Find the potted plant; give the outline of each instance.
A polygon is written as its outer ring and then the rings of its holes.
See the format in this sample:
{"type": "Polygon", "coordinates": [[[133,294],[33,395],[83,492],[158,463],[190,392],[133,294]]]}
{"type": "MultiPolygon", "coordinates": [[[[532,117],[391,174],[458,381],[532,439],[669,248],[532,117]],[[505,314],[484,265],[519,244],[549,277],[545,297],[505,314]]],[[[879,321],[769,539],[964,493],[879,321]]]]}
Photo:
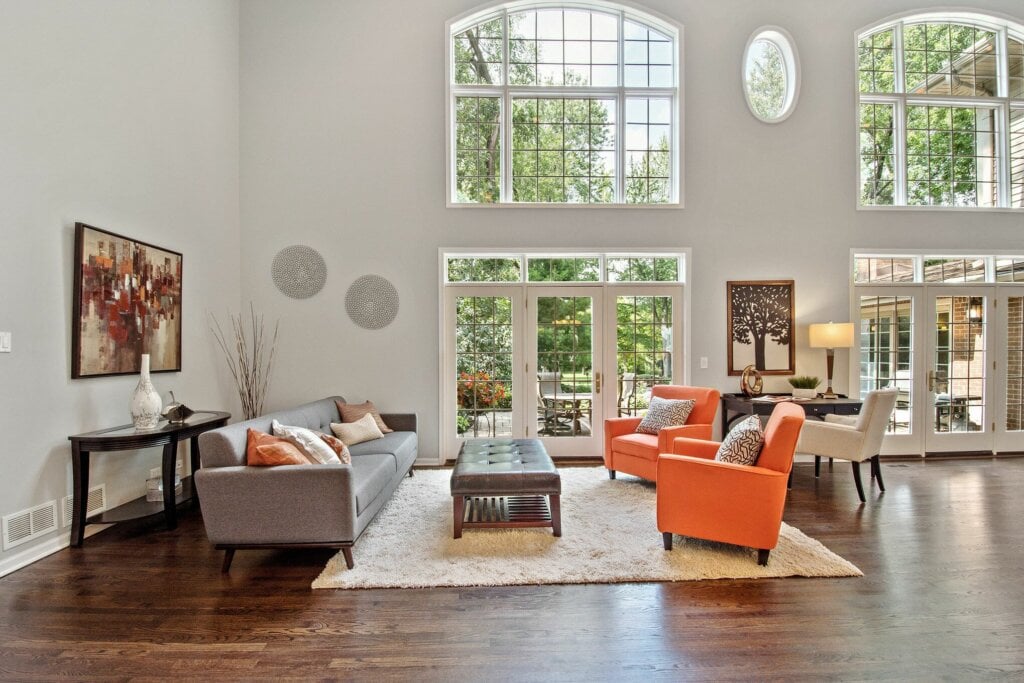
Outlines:
{"type": "Polygon", "coordinates": [[[816,387],[820,384],[820,378],[813,376],[794,376],[788,380],[792,388],[792,394],[794,398],[812,399],[817,397],[816,387]]]}

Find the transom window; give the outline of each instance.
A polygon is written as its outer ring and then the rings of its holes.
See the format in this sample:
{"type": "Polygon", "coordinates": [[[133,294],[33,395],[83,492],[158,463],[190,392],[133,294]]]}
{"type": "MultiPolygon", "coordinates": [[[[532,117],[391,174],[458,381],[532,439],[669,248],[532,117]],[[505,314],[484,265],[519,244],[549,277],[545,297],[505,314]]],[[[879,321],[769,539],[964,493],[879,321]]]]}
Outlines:
{"type": "Polygon", "coordinates": [[[858,43],[860,204],[864,206],[916,206],[1024,208],[1024,27],[981,14],[920,14],[863,31],[858,43]]]}
{"type": "Polygon", "coordinates": [[[886,255],[854,254],[853,259],[853,280],[856,285],[879,284],[928,283],[957,284],[980,283],[1003,283],[1024,282],[1024,256],[1004,255],[949,256],[924,254],[912,255],[886,255]]]}
{"type": "Polygon", "coordinates": [[[448,202],[454,205],[549,204],[680,204],[679,117],[679,29],[634,10],[607,3],[574,4],[564,7],[521,2],[478,13],[449,25],[449,91],[448,202]]]}
{"type": "Polygon", "coordinates": [[[445,254],[446,270],[444,274],[444,283],[519,283],[524,281],[534,283],[583,282],[637,283],[679,283],[685,281],[685,256],[679,253],[651,253],[629,254],[607,253],[585,254],[531,254],[498,255],[474,254],[445,254]]]}

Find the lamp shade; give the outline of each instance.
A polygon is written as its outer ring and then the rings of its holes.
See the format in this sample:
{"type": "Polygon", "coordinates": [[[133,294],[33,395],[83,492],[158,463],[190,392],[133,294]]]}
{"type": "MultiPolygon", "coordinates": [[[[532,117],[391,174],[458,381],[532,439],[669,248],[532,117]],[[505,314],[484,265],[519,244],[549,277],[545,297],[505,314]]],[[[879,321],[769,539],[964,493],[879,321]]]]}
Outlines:
{"type": "Polygon", "coordinates": [[[813,324],[809,325],[809,339],[811,348],[824,348],[828,349],[853,347],[854,342],[854,323],[836,323],[830,322],[826,323],[813,324]]]}

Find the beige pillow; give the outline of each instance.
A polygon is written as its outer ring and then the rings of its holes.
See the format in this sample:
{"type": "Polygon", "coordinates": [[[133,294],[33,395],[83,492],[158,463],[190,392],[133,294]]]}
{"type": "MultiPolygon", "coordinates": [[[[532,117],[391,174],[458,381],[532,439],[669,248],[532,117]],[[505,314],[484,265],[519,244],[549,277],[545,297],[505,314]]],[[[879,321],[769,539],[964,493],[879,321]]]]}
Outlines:
{"type": "Polygon", "coordinates": [[[393,431],[384,422],[375,406],[371,401],[368,400],[361,404],[349,404],[336,401],[336,404],[343,423],[351,423],[355,422],[367,414],[372,414],[379,430],[384,434],[389,433],[393,431]]]}
{"type": "Polygon", "coordinates": [[[331,423],[331,428],[335,435],[344,442],[348,447],[363,442],[382,438],[383,434],[378,427],[372,414],[368,413],[361,418],[352,423],[331,423]]]}
{"type": "Polygon", "coordinates": [[[286,439],[314,460],[322,464],[334,464],[341,463],[337,453],[314,432],[306,428],[282,425],[276,420],[272,420],[272,435],[286,439]]]}

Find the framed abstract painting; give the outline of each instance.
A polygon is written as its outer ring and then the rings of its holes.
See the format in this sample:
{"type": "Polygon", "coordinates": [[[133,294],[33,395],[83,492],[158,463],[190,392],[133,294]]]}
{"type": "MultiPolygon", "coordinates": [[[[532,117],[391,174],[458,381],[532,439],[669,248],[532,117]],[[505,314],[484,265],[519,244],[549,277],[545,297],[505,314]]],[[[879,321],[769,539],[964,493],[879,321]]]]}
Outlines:
{"type": "Polygon", "coordinates": [[[72,327],[72,378],[133,374],[140,372],[142,354],[150,354],[151,372],[173,372],[181,370],[182,254],[81,223],[75,223],[75,261],[72,327]]]}
{"type": "Polygon", "coordinates": [[[727,281],[728,375],[742,375],[745,367],[752,364],[762,375],[795,375],[794,312],[794,280],[776,280],[772,281],[727,281]]]}

